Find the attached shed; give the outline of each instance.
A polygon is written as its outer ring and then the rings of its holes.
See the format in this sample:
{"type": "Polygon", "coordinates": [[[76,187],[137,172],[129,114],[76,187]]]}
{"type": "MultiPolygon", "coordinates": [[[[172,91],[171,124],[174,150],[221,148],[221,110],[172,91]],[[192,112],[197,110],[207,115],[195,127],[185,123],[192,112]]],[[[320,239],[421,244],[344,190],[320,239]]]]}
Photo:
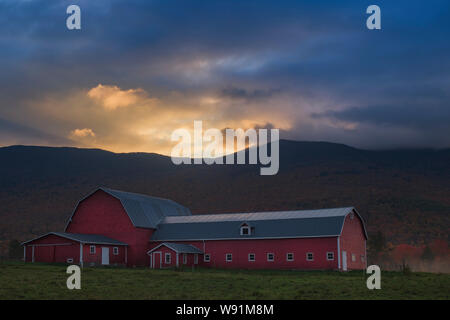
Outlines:
{"type": "Polygon", "coordinates": [[[24,250],[24,261],[29,262],[66,263],[70,264],[91,265],[126,265],[127,261],[127,244],[123,242],[101,235],[93,234],[85,234],[65,233],[51,232],[44,235],[26,242],[22,243],[24,250]]]}
{"type": "Polygon", "coordinates": [[[199,264],[200,259],[199,255],[203,255],[203,251],[196,247],[188,244],[176,243],[165,242],[148,251],[148,255],[150,256],[150,266],[155,269],[173,267],[187,266],[191,266],[199,264]]]}

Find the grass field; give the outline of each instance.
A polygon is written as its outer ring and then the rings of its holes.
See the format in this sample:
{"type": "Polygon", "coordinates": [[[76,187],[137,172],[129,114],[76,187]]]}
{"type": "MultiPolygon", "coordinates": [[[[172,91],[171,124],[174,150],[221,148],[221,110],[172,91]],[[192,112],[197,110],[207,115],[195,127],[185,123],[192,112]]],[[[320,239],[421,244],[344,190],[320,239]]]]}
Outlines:
{"type": "Polygon", "coordinates": [[[84,268],[81,274],[81,290],[69,290],[66,286],[66,265],[26,264],[19,262],[0,262],[0,299],[174,299],[450,299],[450,274],[411,273],[407,275],[399,272],[382,272],[381,290],[368,290],[366,286],[366,276],[362,271],[345,273],[322,271],[285,271],[265,270],[259,271],[202,269],[190,270],[153,270],[146,268],[125,269],[121,268],[84,268]]]}

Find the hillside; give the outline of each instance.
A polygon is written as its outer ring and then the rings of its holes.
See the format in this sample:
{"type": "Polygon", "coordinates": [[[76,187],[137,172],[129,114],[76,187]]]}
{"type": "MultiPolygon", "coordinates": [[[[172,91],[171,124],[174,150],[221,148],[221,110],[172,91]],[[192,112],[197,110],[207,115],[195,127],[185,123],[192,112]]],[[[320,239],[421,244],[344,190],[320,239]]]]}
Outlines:
{"type": "Polygon", "coordinates": [[[420,245],[434,239],[448,239],[450,203],[450,150],[406,150],[372,151],[362,150],[343,145],[323,142],[300,142],[281,140],[280,145],[280,172],[274,176],[259,176],[259,165],[189,165],[175,166],[168,157],[155,154],[139,153],[118,154],[96,149],[89,149],[16,146],[0,148],[0,241],[15,239],[24,240],[51,230],[55,231],[62,230],[77,201],[98,186],[103,186],[173,199],[192,209],[194,214],[211,213],[303,209],[348,206],[355,206],[366,220],[369,234],[381,230],[390,242],[420,245]]]}

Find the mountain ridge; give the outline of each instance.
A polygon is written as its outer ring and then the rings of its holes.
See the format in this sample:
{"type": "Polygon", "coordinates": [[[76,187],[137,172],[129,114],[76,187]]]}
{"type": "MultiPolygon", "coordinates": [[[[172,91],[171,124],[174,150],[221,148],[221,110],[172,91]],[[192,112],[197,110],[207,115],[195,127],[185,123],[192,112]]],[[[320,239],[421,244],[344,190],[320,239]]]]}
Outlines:
{"type": "Polygon", "coordinates": [[[388,240],[397,243],[422,244],[433,239],[448,238],[450,203],[450,149],[437,149],[368,150],[327,142],[300,142],[289,140],[280,140],[280,172],[274,176],[259,176],[260,165],[174,165],[169,157],[153,153],[116,153],[100,149],[88,149],[71,147],[9,146],[0,148],[0,200],[2,204],[0,211],[0,242],[14,239],[25,240],[46,232],[61,230],[77,201],[99,186],[171,199],[190,208],[194,214],[314,209],[355,206],[367,221],[369,233],[382,231],[388,240]]]}

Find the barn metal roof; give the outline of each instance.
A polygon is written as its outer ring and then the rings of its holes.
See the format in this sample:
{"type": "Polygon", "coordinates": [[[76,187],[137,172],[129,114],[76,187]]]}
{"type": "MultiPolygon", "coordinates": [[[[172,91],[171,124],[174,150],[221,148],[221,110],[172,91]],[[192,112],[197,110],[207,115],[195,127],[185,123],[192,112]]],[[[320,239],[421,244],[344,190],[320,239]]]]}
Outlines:
{"type": "Polygon", "coordinates": [[[171,217],[166,217],[161,223],[193,223],[210,222],[233,221],[247,221],[268,220],[308,218],[338,217],[345,216],[355,208],[351,207],[345,207],[343,208],[333,208],[329,209],[307,210],[283,211],[254,212],[248,213],[236,213],[218,214],[198,215],[171,217]]]}
{"type": "MultiPolygon", "coordinates": [[[[130,219],[135,227],[150,228],[156,228],[159,223],[167,216],[175,216],[192,215],[189,209],[171,200],[162,198],[154,197],[146,195],[120,191],[102,187],[100,187],[79,202],[79,203],[91,195],[99,190],[103,191],[118,199],[122,204],[130,219]]],[[[76,207],[66,226],[66,229],[72,218],[72,217],[76,210],[76,207]]]]}
{"type": "Polygon", "coordinates": [[[316,237],[338,236],[341,234],[344,220],[346,215],[353,211],[359,216],[356,210],[352,207],[341,208],[314,210],[280,211],[269,212],[249,213],[216,214],[212,215],[197,215],[181,217],[166,217],[153,234],[150,240],[155,241],[208,240],[231,239],[291,238],[316,237]],[[243,223],[247,223],[250,227],[254,228],[250,236],[240,236],[240,228],[243,223]]]}
{"type": "Polygon", "coordinates": [[[102,235],[92,234],[83,234],[67,233],[51,232],[22,243],[23,245],[49,235],[55,235],[82,243],[100,244],[121,245],[127,245],[126,243],[107,237],[102,235]]]}
{"type": "Polygon", "coordinates": [[[154,251],[162,246],[165,246],[173,250],[178,253],[187,253],[200,254],[204,254],[201,250],[196,247],[192,245],[175,243],[165,242],[147,252],[149,253],[148,254],[154,251]]]}

